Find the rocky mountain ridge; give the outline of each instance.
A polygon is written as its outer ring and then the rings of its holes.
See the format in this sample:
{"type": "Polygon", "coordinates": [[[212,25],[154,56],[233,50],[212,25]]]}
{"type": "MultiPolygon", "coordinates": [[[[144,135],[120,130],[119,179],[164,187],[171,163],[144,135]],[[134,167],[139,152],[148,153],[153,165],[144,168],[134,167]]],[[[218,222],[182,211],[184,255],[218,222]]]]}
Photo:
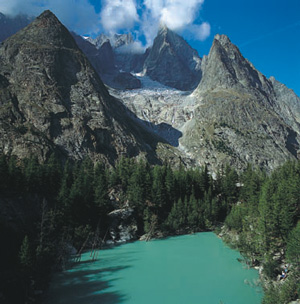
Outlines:
{"type": "MultiPolygon", "coordinates": [[[[101,34],[94,39],[89,37],[82,37],[73,32],[76,42],[88,58],[106,85],[118,89],[133,89],[140,88],[141,84],[133,74],[142,74],[148,76],[153,80],[158,81],[163,84],[178,89],[188,91],[193,90],[198,84],[201,78],[201,59],[196,50],[192,49],[184,39],[163,25],[159,30],[152,46],[143,52],[140,46],[136,47],[138,44],[133,38],[131,34],[116,34],[111,37],[101,34]]],[[[10,26],[10,30],[3,34],[8,37],[29,23],[32,19],[21,16],[17,18],[28,21],[21,23],[16,19],[10,26]]],[[[8,17],[1,15],[6,19],[8,17]]]]}
{"type": "Polygon", "coordinates": [[[91,44],[95,45],[97,49],[100,49],[103,43],[109,41],[112,47],[112,48],[117,49],[123,46],[132,44],[134,41],[132,36],[131,33],[127,33],[129,34],[115,34],[111,37],[106,36],[108,35],[102,34],[99,35],[94,39],[90,37],[88,37],[85,39],[91,43],[91,44]]]}
{"type": "Polygon", "coordinates": [[[140,155],[152,161],[158,161],[155,150],[159,142],[163,143],[163,140],[147,131],[138,124],[134,116],[117,100],[110,96],[106,88],[97,74],[68,31],[50,11],[46,11],[28,26],[3,42],[0,48],[0,119],[1,153],[12,154],[22,158],[35,155],[41,160],[46,159],[50,153],[55,152],[63,157],[70,157],[76,159],[81,159],[88,155],[94,160],[101,159],[112,164],[120,156],[136,157],[140,155]]]}
{"type": "Polygon", "coordinates": [[[103,43],[110,41],[112,46],[117,68],[123,71],[141,74],[149,77],[153,80],[170,87],[186,91],[190,91],[197,86],[201,78],[201,59],[196,50],[192,49],[184,39],[163,25],[158,32],[152,47],[148,48],[144,53],[136,52],[134,46],[134,40],[130,34],[116,35],[110,38],[102,34],[94,39],[89,39],[98,49],[102,47],[103,43]]]}
{"type": "MultiPolygon", "coordinates": [[[[207,151],[205,155],[214,154],[214,157],[209,157],[209,162],[216,162],[223,158],[237,167],[244,167],[247,162],[272,170],[287,159],[299,158],[299,124],[295,123],[291,124],[289,120],[294,122],[299,116],[299,108],[294,107],[295,113],[288,113],[282,106],[283,100],[271,81],[263,75],[246,59],[242,56],[238,48],[224,35],[216,35],[208,57],[204,58],[202,67],[203,77],[198,87],[193,94],[198,100],[200,104],[195,111],[194,121],[187,128],[186,132],[192,132],[194,138],[206,143],[207,151]],[[199,126],[200,130],[196,133],[194,122],[199,126]]],[[[189,135],[184,142],[190,149],[189,135]]],[[[286,103],[290,104],[290,97],[286,96],[286,103]]],[[[290,96],[294,95],[289,91],[290,96]]]]}
{"type": "MultiPolygon", "coordinates": [[[[153,47],[140,57],[138,67],[148,67],[141,76],[131,78],[118,70],[112,45],[104,34],[99,39],[97,47],[81,37],[73,35],[77,43],[93,65],[93,69],[86,58],[80,51],[68,31],[60,27],[49,12],[39,17],[33,24],[4,42],[0,50],[0,83],[2,152],[24,156],[35,152],[42,160],[53,150],[57,150],[76,159],[88,154],[94,159],[102,158],[111,163],[121,155],[135,156],[141,153],[152,159],[180,159],[187,164],[207,165],[214,171],[228,163],[241,170],[249,163],[271,170],[287,160],[299,158],[300,114],[300,101],[294,92],[273,78],[268,79],[243,57],[238,48],[224,35],[216,35],[209,54],[201,60],[191,47],[186,48],[184,40],[167,28],[161,28],[153,47]],[[174,71],[179,68],[191,74],[183,78],[190,81],[196,70],[203,77],[192,94],[174,88],[176,81],[181,82],[183,73],[178,76],[174,71]],[[110,89],[111,96],[94,70],[104,79],[125,84],[115,89],[110,89]],[[132,91],[122,90],[135,78],[139,83],[132,91]],[[167,67],[172,72],[166,81],[164,71],[155,69],[158,65],[167,67]],[[177,64],[184,62],[185,70],[177,64]]],[[[120,47],[132,44],[132,36],[118,36],[120,47]]]]}
{"type": "Polygon", "coordinates": [[[299,98],[290,90],[273,78],[268,79],[263,75],[246,59],[242,55],[237,47],[224,35],[216,35],[209,55],[204,57],[201,66],[203,75],[200,83],[194,92],[190,95],[168,89],[146,88],[128,93],[124,92],[119,92],[121,98],[128,107],[140,117],[146,117],[157,126],[155,131],[179,149],[183,153],[200,165],[208,165],[212,171],[216,171],[222,166],[230,164],[242,171],[250,162],[255,166],[272,170],[287,160],[299,158],[299,121],[300,107],[299,98]],[[171,134],[168,130],[172,130],[171,134]]]}
{"type": "Polygon", "coordinates": [[[88,41],[91,39],[84,39],[80,36],[72,32],[72,34],[76,42],[79,47],[87,57],[101,78],[104,83],[109,86],[116,89],[133,89],[140,88],[141,84],[139,80],[130,73],[128,72],[123,72],[118,69],[116,65],[115,55],[109,39],[106,39],[104,35],[100,35],[97,40],[96,38],[97,43],[95,44],[88,41]]]}

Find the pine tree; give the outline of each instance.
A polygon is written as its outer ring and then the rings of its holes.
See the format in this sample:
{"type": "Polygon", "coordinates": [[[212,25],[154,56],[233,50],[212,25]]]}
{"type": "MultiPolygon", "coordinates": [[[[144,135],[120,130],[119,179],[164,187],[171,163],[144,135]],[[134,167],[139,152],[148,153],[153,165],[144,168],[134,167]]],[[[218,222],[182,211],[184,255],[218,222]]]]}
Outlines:
{"type": "Polygon", "coordinates": [[[240,201],[247,204],[249,212],[252,216],[258,216],[258,207],[259,197],[262,185],[264,181],[264,177],[262,173],[253,169],[252,165],[249,164],[244,172],[241,177],[241,184],[239,198],[240,201]]]}
{"type": "Polygon", "coordinates": [[[107,220],[107,214],[111,211],[111,207],[108,194],[108,183],[105,169],[103,165],[104,164],[97,164],[95,168],[94,187],[94,203],[97,211],[95,217],[99,217],[100,221],[104,221],[105,223],[107,220]]]}
{"type": "Polygon", "coordinates": [[[166,196],[166,201],[164,213],[164,217],[166,217],[168,213],[169,213],[174,202],[176,198],[175,184],[175,178],[171,167],[168,165],[166,168],[165,184],[166,196]]]}
{"type": "Polygon", "coordinates": [[[27,275],[29,275],[32,270],[33,262],[33,258],[32,253],[30,247],[28,236],[26,235],[24,238],[20,248],[19,255],[19,260],[21,267],[22,271],[27,275]]]}
{"type": "MultiPolygon", "coordinates": [[[[68,200],[69,204],[67,212],[71,217],[74,225],[82,225],[91,222],[94,217],[94,211],[93,207],[94,197],[94,188],[93,190],[94,182],[94,171],[93,164],[90,159],[85,159],[78,167],[73,170],[74,180],[70,190],[70,192],[68,200]]],[[[97,225],[97,222],[92,224],[97,225]]]]}
{"type": "Polygon", "coordinates": [[[8,187],[9,173],[7,161],[5,155],[1,155],[0,158],[0,190],[2,193],[6,191],[7,191],[8,187]]]}
{"type": "Polygon", "coordinates": [[[62,173],[62,169],[60,164],[58,160],[55,155],[56,154],[51,154],[51,155],[44,165],[43,168],[43,192],[49,195],[56,195],[59,190],[61,185],[62,173]]]}
{"type": "Polygon", "coordinates": [[[128,191],[127,190],[128,183],[134,168],[134,160],[132,159],[122,157],[118,163],[117,163],[115,171],[117,175],[115,178],[121,185],[124,192],[128,191]]]}
{"type": "Polygon", "coordinates": [[[287,250],[286,254],[288,261],[294,265],[296,267],[298,267],[298,271],[300,271],[300,221],[298,221],[298,223],[296,227],[290,232],[287,243],[287,250]]]}
{"type": "Polygon", "coordinates": [[[157,211],[161,210],[165,207],[166,199],[167,201],[166,193],[165,182],[166,172],[165,168],[159,167],[160,166],[155,166],[153,170],[153,177],[152,192],[152,196],[153,202],[157,211]]]}
{"type": "Polygon", "coordinates": [[[225,171],[225,175],[222,179],[222,192],[225,199],[228,203],[229,205],[233,205],[237,202],[238,194],[238,190],[237,186],[238,180],[238,175],[234,168],[229,167],[231,166],[226,166],[225,171]]]}
{"type": "MultiPolygon", "coordinates": [[[[70,195],[70,191],[73,181],[72,167],[69,161],[67,161],[64,166],[64,167],[61,180],[61,185],[58,194],[57,199],[59,206],[60,209],[66,211],[70,209],[70,201],[69,199],[70,195]]],[[[68,217],[67,213],[65,217],[68,217]]]]}
{"type": "Polygon", "coordinates": [[[263,185],[260,199],[258,208],[259,212],[259,231],[260,231],[263,253],[268,252],[272,249],[273,251],[273,242],[278,235],[277,215],[274,212],[274,207],[273,196],[276,191],[277,185],[276,181],[274,179],[270,179],[263,185]]]}
{"type": "Polygon", "coordinates": [[[24,176],[25,178],[27,191],[31,193],[41,193],[43,189],[43,186],[41,182],[43,180],[43,176],[42,167],[39,163],[37,158],[35,157],[30,157],[32,158],[26,160],[24,164],[24,176]]]}
{"type": "Polygon", "coordinates": [[[8,162],[8,187],[9,191],[11,191],[15,193],[21,193],[24,188],[25,188],[25,184],[26,182],[23,174],[21,169],[19,165],[19,162],[15,156],[10,156],[8,162]]]}

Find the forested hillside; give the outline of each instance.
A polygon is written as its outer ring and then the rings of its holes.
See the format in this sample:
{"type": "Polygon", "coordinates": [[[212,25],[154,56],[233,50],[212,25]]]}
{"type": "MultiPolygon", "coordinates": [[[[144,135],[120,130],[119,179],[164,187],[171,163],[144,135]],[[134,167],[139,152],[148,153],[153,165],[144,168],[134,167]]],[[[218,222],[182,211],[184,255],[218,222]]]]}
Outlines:
{"type": "Polygon", "coordinates": [[[280,267],[282,263],[289,263],[288,277],[266,292],[265,303],[285,303],[298,297],[299,289],[300,236],[299,215],[300,163],[289,162],[269,176],[249,166],[245,172],[240,175],[233,169],[227,166],[213,179],[206,168],[187,170],[182,166],[175,170],[167,164],[160,166],[151,166],[146,163],[124,158],[120,160],[114,168],[105,168],[101,162],[95,165],[89,159],[79,162],[67,162],[62,165],[53,154],[46,163],[40,165],[35,158],[20,160],[13,157],[0,156],[0,206],[1,243],[5,249],[1,251],[1,268],[0,285],[4,303],[17,303],[28,297],[33,302],[40,290],[44,290],[47,286],[51,272],[65,266],[72,248],[80,252],[84,245],[91,248],[93,239],[107,240],[113,237],[108,232],[113,220],[108,214],[118,208],[121,209],[132,208],[137,230],[136,237],[146,234],[147,238],[215,229],[225,223],[229,234],[237,233],[239,239],[235,244],[248,261],[264,265],[264,273],[267,278],[274,280],[281,271],[280,267]],[[118,194],[118,203],[113,202],[109,194],[113,192],[118,194]]]}
{"type": "Polygon", "coordinates": [[[283,270],[288,269],[287,274],[283,280],[274,284],[268,282],[263,304],[280,303],[287,303],[298,298],[300,293],[300,223],[299,219],[300,211],[300,163],[288,162],[283,166],[274,171],[269,177],[258,171],[253,171],[250,166],[242,175],[241,180],[243,186],[240,191],[239,200],[232,208],[225,221],[226,226],[232,231],[237,232],[238,236],[238,240],[235,244],[245,257],[250,261],[252,265],[263,265],[263,274],[266,280],[276,280],[283,270]]]}

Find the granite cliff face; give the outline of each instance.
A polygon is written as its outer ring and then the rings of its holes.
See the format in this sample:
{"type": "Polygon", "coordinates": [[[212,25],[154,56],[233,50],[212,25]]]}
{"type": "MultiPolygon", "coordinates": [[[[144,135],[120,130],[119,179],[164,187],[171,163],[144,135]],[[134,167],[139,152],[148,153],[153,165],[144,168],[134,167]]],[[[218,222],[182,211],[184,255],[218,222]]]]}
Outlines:
{"type": "Polygon", "coordinates": [[[242,171],[250,162],[255,166],[271,170],[288,160],[299,158],[299,126],[300,104],[299,98],[290,90],[273,78],[268,79],[263,75],[246,59],[242,55],[237,47],[231,43],[228,37],[217,35],[208,56],[203,57],[202,66],[203,75],[200,83],[193,93],[189,95],[181,91],[161,86],[157,87],[157,83],[142,80],[142,89],[129,92],[120,92],[119,96],[128,107],[139,117],[148,123],[149,128],[161,136],[180,151],[185,157],[200,165],[206,164],[215,172],[222,166],[230,164],[242,171]]]}
{"type": "Polygon", "coordinates": [[[111,97],[97,74],[68,31],[50,11],[44,11],[34,22],[5,41],[0,48],[0,122],[1,152],[24,157],[36,155],[42,160],[48,157],[51,152],[55,151],[63,156],[78,159],[89,156],[93,159],[103,159],[108,162],[112,163],[121,155],[131,157],[141,155],[155,161],[154,151],[159,139],[143,129],[137,122],[133,115],[117,100],[111,97]]]}
{"type": "Polygon", "coordinates": [[[241,92],[247,92],[255,94],[262,94],[267,95],[273,98],[272,86],[265,76],[255,69],[249,61],[243,57],[238,48],[233,44],[231,42],[227,36],[223,35],[216,35],[211,48],[209,55],[204,57],[202,63],[202,67],[203,77],[197,89],[196,93],[199,92],[217,89],[222,90],[230,89],[241,92]]]}
{"type": "Polygon", "coordinates": [[[201,78],[201,59],[198,54],[197,51],[191,48],[184,39],[166,27],[161,27],[145,61],[143,68],[143,73],[152,79],[168,86],[181,90],[188,91],[194,89],[198,84],[201,78]]]}
{"type": "Polygon", "coordinates": [[[273,77],[270,77],[269,81],[272,83],[273,87],[276,97],[275,109],[281,116],[288,125],[290,125],[299,135],[300,127],[300,99],[292,90],[288,88],[283,84],[278,81],[273,77]]]}
{"type": "Polygon", "coordinates": [[[260,167],[265,167],[271,170],[288,159],[296,158],[299,153],[299,106],[295,96],[289,97],[282,93],[287,88],[269,80],[258,71],[254,67],[250,62],[243,57],[237,47],[231,43],[228,37],[217,35],[208,56],[203,59],[202,65],[203,77],[193,95],[197,100],[197,106],[194,111],[194,118],[184,126],[184,134],[180,143],[187,152],[208,163],[215,167],[227,162],[241,169],[249,162],[260,167]],[[287,113],[290,108],[294,108],[294,113],[287,113]]]}

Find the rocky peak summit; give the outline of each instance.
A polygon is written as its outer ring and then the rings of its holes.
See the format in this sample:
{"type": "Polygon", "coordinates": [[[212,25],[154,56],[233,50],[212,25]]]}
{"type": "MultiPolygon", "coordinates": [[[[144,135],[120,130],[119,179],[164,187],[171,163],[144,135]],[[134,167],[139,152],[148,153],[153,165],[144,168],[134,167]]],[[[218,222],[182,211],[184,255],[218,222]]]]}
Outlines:
{"type": "Polygon", "coordinates": [[[14,41],[18,40],[20,44],[23,43],[38,43],[40,46],[45,45],[49,45],[49,41],[53,47],[64,47],[68,48],[77,49],[77,45],[67,29],[63,26],[57,18],[50,10],[46,10],[39,16],[29,25],[19,32],[14,37],[14,41]]]}
{"type": "Polygon", "coordinates": [[[99,49],[104,43],[108,42],[111,44],[112,48],[117,49],[125,45],[128,45],[133,43],[134,41],[132,36],[131,33],[125,34],[114,34],[113,36],[109,37],[102,33],[94,39],[89,37],[87,40],[94,45],[99,49]]]}
{"type": "Polygon", "coordinates": [[[97,49],[101,48],[102,44],[110,41],[108,37],[104,34],[101,34],[94,39],[90,37],[89,36],[86,40],[92,44],[96,46],[97,49]]]}
{"type": "Polygon", "coordinates": [[[273,80],[269,80],[261,73],[246,59],[242,55],[237,47],[224,35],[216,35],[209,53],[202,61],[203,76],[199,85],[192,95],[198,99],[198,106],[194,111],[194,117],[187,125],[181,143],[190,152],[197,141],[201,144],[202,158],[206,158],[213,167],[220,162],[233,164],[237,168],[243,168],[249,162],[257,166],[271,170],[288,159],[294,159],[299,157],[299,116],[300,112],[296,105],[298,101],[293,94],[273,80]],[[294,113],[290,110],[294,108],[294,113]]]}
{"type": "Polygon", "coordinates": [[[165,26],[161,26],[159,30],[149,54],[144,63],[144,73],[152,79],[160,82],[165,85],[182,90],[190,90],[196,87],[201,77],[201,59],[198,54],[197,51],[190,47],[188,43],[180,36],[165,26]]]}
{"type": "Polygon", "coordinates": [[[231,42],[228,36],[223,34],[216,34],[214,38],[216,40],[217,40],[223,45],[231,43],[231,42]]]}
{"type": "Polygon", "coordinates": [[[167,35],[168,33],[172,33],[172,32],[166,25],[162,23],[163,24],[160,24],[158,31],[157,36],[162,35],[167,35]]]}
{"type": "Polygon", "coordinates": [[[121,47],[125,45],[129,45],[133,43],[134,41],[132,36],[131,33],[126,33],[128,34],[116,34],[112,37],[111,42],[112,40],[112,46],[116,49],[121,47]]]}
{"type": "Polygon", "coordinates": [[[46,159],[53,150],[65,157],[80,159],[88,155],[95,160],[101,158],[112,164],[120,155],[136,156],[143,151],[143,155],[154,154],[151,148],[153,137],[143,130],[137,123],[126,108],[117,100],[111,97],[95,70],[77,45],[69,32],[50,11],[45,11],[38,18],[25,28],[3,42],[0,48],[0,104],[4,106],[0,107],[0,151],[4,153],[13,154],[21,158],[35,155],[40,159],[46,159]],[[144,137],[150,139],[146,144],[144,137]]]}
{"type": "Polygon", "coordinates": [[[214,39],[213,43],[208,56],[205,57],[202,63],[202,68],[203,76],[198,88],[199,91],[203,91],[223,88],[226,89],[233,88],[239,91],[245,91],[254,90],[258,93],[266,94],[268,95],[272,94],[272,86],[265,76],[258,71],[249,61],[242,56],[237,46],[234,45],[226,35],[221,35],[217,34],[214,39]]]}

